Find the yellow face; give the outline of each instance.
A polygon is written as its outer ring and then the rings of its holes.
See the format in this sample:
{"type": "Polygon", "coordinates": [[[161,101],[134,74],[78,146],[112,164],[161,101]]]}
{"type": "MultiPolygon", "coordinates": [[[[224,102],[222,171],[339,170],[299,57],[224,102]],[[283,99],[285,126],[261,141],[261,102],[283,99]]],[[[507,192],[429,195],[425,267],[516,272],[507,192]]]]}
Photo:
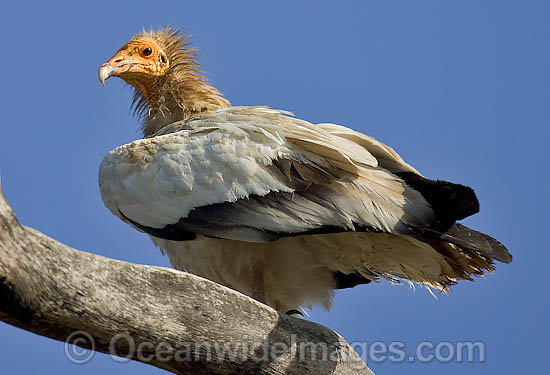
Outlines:
{"type": "Polygon", "coordinates": [[[98,73],[100,81],[103,85],[106,79],[112,76],[119,77],[130,83],[130,82],[146,78],[152,78],[161,76],[165,74],[169,67],[169,62],[167,56],[157,43],[150,39],[137,39],[129,42],[119,49],[115,55],[106,63],[101,66],[98,73]]]}

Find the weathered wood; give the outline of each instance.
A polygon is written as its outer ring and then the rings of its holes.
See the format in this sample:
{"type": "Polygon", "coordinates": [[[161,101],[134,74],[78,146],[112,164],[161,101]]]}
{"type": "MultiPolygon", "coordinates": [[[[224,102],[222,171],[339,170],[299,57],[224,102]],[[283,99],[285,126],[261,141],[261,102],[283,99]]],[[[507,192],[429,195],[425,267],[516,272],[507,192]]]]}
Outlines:
{"type": "Polygon", "coordinates": [[[179,374],[367,374],[371,373],[363,361],[341,336],[318,324],[280,314],[271,308],[237,292],[193,275],[165,268],[140,265],[115,260],[70,248],[33,229],[20,225],[2,194],[0,185],[0,319],[15,326],[54,339],[64,341],[74,332],[79,330],[87,332],[93,340],[93,345],[85,340],[78,342],[80,346],[102,352],[125,356],[179,374]]]}

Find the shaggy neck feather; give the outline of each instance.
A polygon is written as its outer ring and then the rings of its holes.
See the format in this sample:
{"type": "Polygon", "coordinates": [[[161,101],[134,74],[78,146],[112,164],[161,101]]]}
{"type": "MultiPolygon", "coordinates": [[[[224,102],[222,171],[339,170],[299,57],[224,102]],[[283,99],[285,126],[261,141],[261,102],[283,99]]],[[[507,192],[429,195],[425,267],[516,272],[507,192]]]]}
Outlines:
{"type": "Polygon", "coordinates": [[[165,126],[177,121],[186,120],[198,113],[230,106],[229,101],[221,96],[219,91],[206,83],[204,77],[194,71],[189,71],[184,74],[175,75],[170,73],[167,76],[153,79],[138,79],[127,82],[135,87],[134,103],[136,112],[144,117],[143,132],[145,137],[150,137],[162,130],[165,126]]]}

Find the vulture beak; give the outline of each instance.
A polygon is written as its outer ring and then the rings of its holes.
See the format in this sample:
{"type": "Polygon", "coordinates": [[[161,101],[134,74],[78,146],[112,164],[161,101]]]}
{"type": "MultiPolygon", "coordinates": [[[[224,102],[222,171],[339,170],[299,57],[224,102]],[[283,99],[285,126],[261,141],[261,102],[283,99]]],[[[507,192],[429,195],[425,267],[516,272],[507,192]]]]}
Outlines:
{"type": "Polygon", "coordinates": [[[116,73],[116,68],[112,66],[109,62],[106,63],[100,66],[98,73],[100,83],[101,83],[103,87],[104,85],[105,80],[112,76],[116,73]]]}

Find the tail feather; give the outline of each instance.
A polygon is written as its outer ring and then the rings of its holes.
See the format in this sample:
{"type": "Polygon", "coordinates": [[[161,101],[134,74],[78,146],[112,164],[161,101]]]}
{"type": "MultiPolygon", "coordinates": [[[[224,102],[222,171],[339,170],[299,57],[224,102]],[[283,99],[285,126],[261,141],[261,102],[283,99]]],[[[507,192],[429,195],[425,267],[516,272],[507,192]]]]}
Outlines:
{"type": "Polygon", "coordinates": [[[510,263],[512,260],[512,256],[508,251],[505,246],[495,239],[488,235],[472,229],[458,223],[455,223],[450,229],[440,236],[440,240],[452,243],[457,246],[466,251],[472,252],[485,257],[491,260],[497,260],[504,263],[510,263]]]}
{"type": "Polygon", "coordinates": [[[450,281],[437,284],[432,282],[431,285],[440,290],[447,292],[449,287],[459,279],[472,281],[472,276],[481,276],[488,272],[492,273],[495,269],[494,265],[494,261],[498,261],[509,264],[512,260],[512,256],[508,251],[505,246],[490,236],[486,234],[471,229],[461,224],[455,223],[448,231],[442,234],[432,230],[432,233],[438,235],[438,239],[427,237],[421,238],[417,238],[428,245],[444,258],[446,263],[451,267],[452,271],[446,275],[450,281]]]}
{"type": "MultiPolygon", "coordinates": [[[[398,261],[403,271],[399,272],[399,268],[389,267],[391,261],[376,262],[377,266],[374,270],[381,276],[387,275],[404,279],[410,281],[424,284],[446,293],[450,291],[450,287],[459,280],[466,280],[473,281],[473,276],[484,276],[486,272],[493,273],[495,269],[494,261],[498,261],[509,264],[513,258],[504,245],[488,235],[471,229],[456,222],[447,232],[441,233],[431,229],[429,236],[415,236],[414,238],[425,245],[416,247],[422,250],[424,255],[429,256],[431,260],[439,262],[440,268],[427,267],[430,262],[418,253],[412,258],[408,256],[412,251],[412,247],[400,247],[394,238],[388,238],[388,242],[392,244],[392,252],[384,252],[386,259],[395,258],[400,260],[398,261]]],[[[374,232],[371,236],[377,236],[374,232]]]]}

